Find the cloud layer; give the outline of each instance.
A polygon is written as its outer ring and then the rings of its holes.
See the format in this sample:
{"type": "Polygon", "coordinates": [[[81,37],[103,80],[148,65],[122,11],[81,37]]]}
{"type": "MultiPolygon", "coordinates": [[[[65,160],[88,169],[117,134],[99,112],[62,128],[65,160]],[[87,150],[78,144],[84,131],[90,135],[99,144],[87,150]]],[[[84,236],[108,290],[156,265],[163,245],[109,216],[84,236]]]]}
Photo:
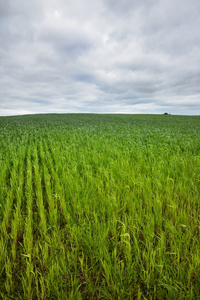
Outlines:
{"type": "Polygon", "coordinates": [[[160,113],[169,112],[173,114],[200,114],[200,37],[199,33],[200,23],[200,0],[167,0],[126,0],[122,1],[110,0],[41,0],[27,1],[23,0],[13,1],[0,1],[0,115],[24,114],[29,113],[75,112],[122,113],[160,113]]]}

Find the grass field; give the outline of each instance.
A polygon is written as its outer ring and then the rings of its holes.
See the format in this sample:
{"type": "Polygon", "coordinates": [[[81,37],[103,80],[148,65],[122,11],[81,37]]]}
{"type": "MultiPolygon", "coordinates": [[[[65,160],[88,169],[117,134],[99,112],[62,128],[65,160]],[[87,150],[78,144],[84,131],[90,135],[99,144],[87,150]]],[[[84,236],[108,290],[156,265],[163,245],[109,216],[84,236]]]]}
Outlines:
{"type": "Polygon", "coordinates": [[[200,299],[200,117],[152,115],[130,115],[51,114],[8,117],[0,117],[0,299],[120,299],[200,299]]]}

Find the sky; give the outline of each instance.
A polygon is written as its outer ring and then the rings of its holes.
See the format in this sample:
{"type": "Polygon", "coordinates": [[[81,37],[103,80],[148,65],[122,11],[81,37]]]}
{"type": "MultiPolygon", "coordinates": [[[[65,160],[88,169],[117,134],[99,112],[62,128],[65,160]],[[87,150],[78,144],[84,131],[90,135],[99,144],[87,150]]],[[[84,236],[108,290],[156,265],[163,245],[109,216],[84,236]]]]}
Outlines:
{"type": "Polygon", "coordinates": [[[167,113],[185,115],[200,115],[200,0],[67,0],[0,0],[0,116],[42,113],[127,113],[136,114],[140,113],[157,114],[167,113]]]}

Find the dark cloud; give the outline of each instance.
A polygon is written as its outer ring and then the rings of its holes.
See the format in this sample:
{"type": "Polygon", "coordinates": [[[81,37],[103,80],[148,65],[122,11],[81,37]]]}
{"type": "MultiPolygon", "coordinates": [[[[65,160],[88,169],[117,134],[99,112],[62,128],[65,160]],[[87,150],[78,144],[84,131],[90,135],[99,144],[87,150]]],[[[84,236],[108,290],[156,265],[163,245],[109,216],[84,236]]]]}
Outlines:
{"type": "Polygon", "coordinates": [[[98,112],[161,113],[167,110],[172,113],[189,114],[200,114],[200,87],[199,83],[200,73],[200,38],[199,34],[200,22],[199,14],[200,4],[199,0],[179,0],[175,1],[153,0],[144,1],[134,0],[115,1],[111,0],[82,0],[76,1],[52,0],[16,1],[0,1],[0,115],[46,112],[98,112]]]}

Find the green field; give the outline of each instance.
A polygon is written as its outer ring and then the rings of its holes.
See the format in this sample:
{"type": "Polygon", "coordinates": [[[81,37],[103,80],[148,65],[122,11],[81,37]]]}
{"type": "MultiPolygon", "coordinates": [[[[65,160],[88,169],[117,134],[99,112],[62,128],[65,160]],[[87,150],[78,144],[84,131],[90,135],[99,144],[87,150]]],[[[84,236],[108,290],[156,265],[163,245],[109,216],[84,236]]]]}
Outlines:
{"type": "Polygon", "coordinates": [[[50,114],[46,115],[32,115],[9,117],[0,117],[0,284],[0,299],[103,299],[107,300],[112,299],[200,299],[200,117],[160,115],[107,115],[85,114],[50,114]]]}

